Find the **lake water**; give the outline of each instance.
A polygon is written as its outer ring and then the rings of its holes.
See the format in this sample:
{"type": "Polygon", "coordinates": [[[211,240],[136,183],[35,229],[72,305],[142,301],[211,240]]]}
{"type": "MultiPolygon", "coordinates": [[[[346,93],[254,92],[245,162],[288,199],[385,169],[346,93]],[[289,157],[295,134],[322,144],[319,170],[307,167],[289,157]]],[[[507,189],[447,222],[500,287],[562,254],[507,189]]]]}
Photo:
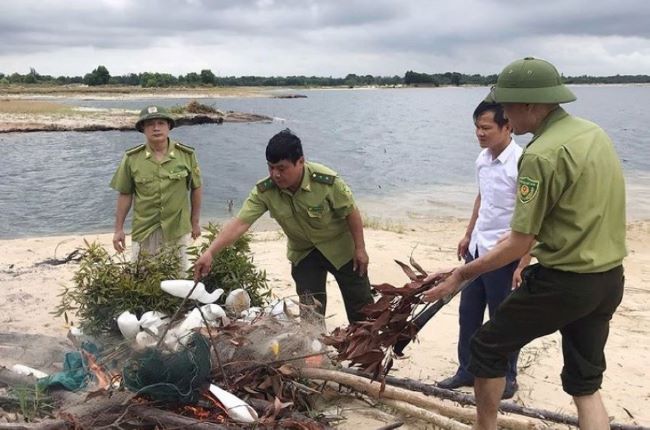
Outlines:
{"type": "MultiPolygon", "coordinates": [[[[257,180],[266,175],[265,146],[271,136],[285,127],[291,128],[302,140],[307,159],[324,163],[339,172],[352,188],[362,212],[373,217],[426,220],[441,217],[469,217],[476,190],[473,165],[479,149],[475,138],[471,115],[476,105],[487,93],[487,88],[432,88],[428,89],[297,90],[309,97],[297,99],[249,98],[201,99],[203,103],[222,109],[257,113],[275,117],[274,123],[205,125],[177,128],[171,132],[172,137],[196,148],[204,177],[202,222],[228,219],[227,201],[233,199],[236,210],[257,180]]],[[[112,231],[116,194],[108,185],[124,150],[142,143],[142,134],[134,132],[65,132],[0,134],[0,149],[3,159],[0,175],[0,238],[88,232],[112,231]]],[[[650,86],[579,86],[573,88],[579,100],[566,106],[568,111],[596,122],[610,134],[622,159],[628,187],[628,219],[633,220],[650,218],[650,156],[646,128],[650,122],[650,86]]],[[[146,100],[65,100],[69,104],[98,107],[124,107],[138,109],[150,103],[168,106],[184,103],[187,99],[150,99],[146,100]]],[[[531,139],[529,135],[515,138],[523,146],[531,139]]]]}

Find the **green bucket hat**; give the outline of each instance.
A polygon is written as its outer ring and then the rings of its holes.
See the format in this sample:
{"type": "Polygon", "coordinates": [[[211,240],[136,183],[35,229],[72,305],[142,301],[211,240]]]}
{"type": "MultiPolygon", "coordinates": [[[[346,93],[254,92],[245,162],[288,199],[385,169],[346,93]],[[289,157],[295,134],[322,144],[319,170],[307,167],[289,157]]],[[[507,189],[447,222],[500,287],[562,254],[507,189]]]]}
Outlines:
{"type": "Polygon", "coordinates": [[[489,97],[498,103],[534,103],[545,104],[566,103],[575,101],[576,97],[562,82],[560,74],[552,64],[544,60],[527,57],[512,63],[505,67],[498,77],[496,85],[492,89],[489,97]]]}
{"type": "Polygon", "coordinates": [[[144,122],[150,119],[165,119],[169,124],[170,131],[175,125],[175,121],[167,109],[159,106],[150,105],[141,110],[138,121],[136,122],[135,127],[139,132],[143,132],[144,122]]]}

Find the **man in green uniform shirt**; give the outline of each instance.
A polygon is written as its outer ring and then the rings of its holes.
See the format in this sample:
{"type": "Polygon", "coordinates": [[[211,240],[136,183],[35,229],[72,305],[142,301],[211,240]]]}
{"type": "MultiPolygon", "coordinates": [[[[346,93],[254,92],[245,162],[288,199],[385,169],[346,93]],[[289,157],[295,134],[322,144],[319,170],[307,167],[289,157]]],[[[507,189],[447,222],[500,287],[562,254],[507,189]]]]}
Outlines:
{"type": "Polygon", "coordinates": [[[116,211],[115,232],[113,238],[113,246],[119,253],[126,249],[124,223],[131,206],[135,206],[132,227],[132,258],[134,261],[143,250],[150,254],[156,253],[163,245],[179,246],[182,270],[187,270],[189,266],[186,251],[190,236],[194,239],[201,235],[199,221],[202,191],[201,183],[201,174],[194,149],[171,139],[167,136],[176,123],[165,108],[157,106],[148,106],[142,110],[135,128],[146,136],[146,143],[127,150],[111,182],[111,187],[119,192],[116,211]]]}
{"type": "Polygon", "coordinates": [[[513,62],[504,69],[491,93],[492,100],[502,104],[515,134],[533,133],[533,137],[519,161],[518,194],[509,237],[486,254],[466,265],[457,268],[449,278],[425,294],[425,300],[434,301],[457,290],[462,281],[495,269],[523,256],[536,240],[532,253],[540,262],[525,269],[521,286],[504,301],[493,318],[478,331],[471,342],[470,372],[474,375],[477,406],[477,429],[496,429],[497,410],[503,389],[508,355],[536,338],[561,331],[564,363],[561,378],[564,391],[573,396],[578,411],[580,428],[592,430],[609,429],[609,420],[599,393],[605,367],[604,349],[608,335],[610,319],[622,299],[624,283],[622,261],[626,254],[625,239],[625,190],[621,165],[612,143],[604,131],[594,123],[570,115],[558,105],[577,99],[563,83],[553,64],[538,59],[527,58],[513,62]]]}
{"type": "Polygon", "coordinates": [[[320,316],[325,314],[327,299],[325,286],[328,271],[334,276],[341,291],[349,322],[364,318],[358,311],[365,305],[372,302],[367,270],[369,260],[365,248],[362,220],[349,188],[334,171],[320,164],[305,161],[300,139],[287,128],[271,138],[265,150],[270,176],[258,182],[250,193],[238,215],[226,224],[218,236],[195,263],[195,280],[208,273],[215,255],[241,237],[258,218],[268,211],[281,227],[288,238],[287,256],[292,265],[292,273],[301,304],[310,305],[316,304],[315,309],[320,316]]]}

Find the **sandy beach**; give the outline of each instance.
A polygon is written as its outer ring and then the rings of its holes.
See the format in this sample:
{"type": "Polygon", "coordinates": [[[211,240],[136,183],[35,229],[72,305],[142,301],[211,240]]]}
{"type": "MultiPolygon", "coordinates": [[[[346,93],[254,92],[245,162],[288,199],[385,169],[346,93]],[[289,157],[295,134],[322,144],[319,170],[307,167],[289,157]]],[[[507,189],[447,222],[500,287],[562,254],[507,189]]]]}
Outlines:
{"type": "MultiPolygon", "coordinates": [[[[650,426],[650,383],[645,366],[650,360],[650,221],[640,221],[628,224],[628,245],[629,255],[625,261],[626,291],[623,301],[613,319],[607,350],[608,369],[604,379],[602,393],[609,414],[616,422],[650,426]]],[[[54,317],[51,312],[59,302],[58,295],[64,285],[68,285],[77,266],[73,263],[55,266],[37,264],[49,258],[61,258],[83,244],[83,240],[98,241],[109,248],[112,234],[101,234],[0,240],[0,324],[2,331],[65,337],[68,330],[63,319],[54,317]]],[[[446,220],[423,222],[384,229],[366,229],[366,242],[371,261],[369,270],[371,282],[401,285],[408,280],[392,259],[408,261],[410,255],[428,271],[456,266],[455,249],[458,240],[464,232],[466,220],[446,220]]],[[[569,396],[563,393],[559,376],[562,364],[560,338],[557,334],[534,341],[522,350],[519,362],[519,390],[514,399],[517,404],[575,415],[575,411],[569,396]]],[[[456,368],[457,310],[458,302],[454,301],[440,312],[420,334],[419,342],[407,349],[407,358],[396,363],[395,375],[432,383],[450,375],[456,368]]],[[[279,230],[255,232],[252,247],[256,264],[267,271],[270,284],[278,297],[294,295],[289,265],[285,256],[285,239],[279,230]]],[[[341,299],[335,282],[330,278],[328,282],[328,330],[346,323],[341,299]]],[[[340,424],[340,428],[360,428],[359,423],[377,423],[366,428],[377,428],[383,419],[357,413],[340,424]]],[[[0,350],[0,365],[7,365],[12,360],[2,359],[0,350]]]]}

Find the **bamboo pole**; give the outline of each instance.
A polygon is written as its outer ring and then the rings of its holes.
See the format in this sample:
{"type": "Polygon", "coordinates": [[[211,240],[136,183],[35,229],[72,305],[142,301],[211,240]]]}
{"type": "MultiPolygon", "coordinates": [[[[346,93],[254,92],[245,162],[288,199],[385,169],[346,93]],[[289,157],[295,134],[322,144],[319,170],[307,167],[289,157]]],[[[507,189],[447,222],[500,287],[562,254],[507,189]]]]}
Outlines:
{"type": "Polygon", "coordinates": [[[445,430],[471,430],[470,426],[461,423],[449,417],[435,413],[413,405],[404,401],[385,398],[381,398],[379,401],[384,404],[400,411],[408,415],[431,423],[445,430]]]}
{"type": "MultiPolygon", "coordinates": [[[[365,378],[333,370],[316,368],[293,369],[299,376],[312,379],[331,381],[347,386],[357,391],[377,399],[390,399],[403,401],[424,409],[431,409],[439,414],[456,419],[473,423],[477,420],[474,408],[464,408],[445,404],[438,400],[419,393],[396,387],[388,386],[381,393],[381,384],[376,381],[371,381],[365,378]]],[[[498,425],[502,428],[517,430],[536,430],[544,428],[542,423],[535,421],[501,415],[498,415],[498,425]]]]}
{"type": "MultiPolygon", "coordinates": [[[[413,391],[417,391],[422,393],[457,402],[463,405],[468,405],[475,406],[476,402],[474,396],[438,387],[408,378],[401,378],[389,375],[385,377],[385,382],[390,385],[407,389],[413,391]]],[[[544,421],[548,421],[560,424],[566,424],[578,428],[578,418],[570,415],[555,412],[547,410],[522,406],[512,402],[506,402],[502,401],[499,407],[500,411],[535,418],[544,421]]],[[[611,430],[650,430],[648,426],[611,422],[610,425],[611,430]]],[[[362,377],[370,381],[370,376],[357,370],[347,369],[340,369],[341,372],[362,377]]]]}

